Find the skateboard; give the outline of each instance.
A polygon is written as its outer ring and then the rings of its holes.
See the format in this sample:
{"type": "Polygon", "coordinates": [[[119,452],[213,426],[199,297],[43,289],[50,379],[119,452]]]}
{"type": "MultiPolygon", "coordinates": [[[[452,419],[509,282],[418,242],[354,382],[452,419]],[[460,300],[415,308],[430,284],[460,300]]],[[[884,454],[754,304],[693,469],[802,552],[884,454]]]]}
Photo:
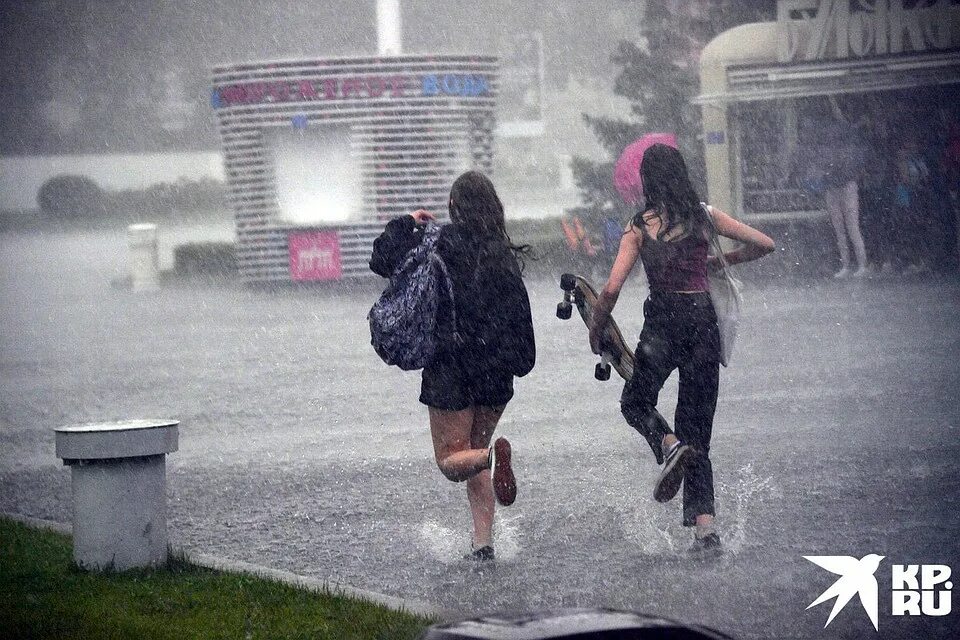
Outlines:
{"type": "MultiPolygon", "coordinates": [[[[599,381],[609,380],[612,366],[624,380],[629,380],[633,374],[635,362],[635,355],[624,340],[621,331],[611,316],[601,337],[601,361],[596,365],[595,376],[599,381]]],[[[561,276],[560,286],[563,291],[563,300],[557,305],[557,317],[565,320],[571,318],[574,304],[585,324],[589,326],[593,311],[598,299],[597,292],[587,279],[578,275],[566,273],[561,276]]]]}

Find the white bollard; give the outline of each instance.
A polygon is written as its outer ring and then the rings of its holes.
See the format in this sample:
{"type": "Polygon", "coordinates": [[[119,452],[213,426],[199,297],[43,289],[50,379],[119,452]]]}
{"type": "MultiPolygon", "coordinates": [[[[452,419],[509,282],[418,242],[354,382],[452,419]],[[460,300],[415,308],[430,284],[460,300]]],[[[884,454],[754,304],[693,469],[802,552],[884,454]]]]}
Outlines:
{"type": "Polygon", "coordinates": [[[150,223],[130,224],[127,229],[127,235],[129,251],[129,264],[132,290],[136,292],[156,290],[159,286],[159,270],[158,237],[157,225],[150,223]]]}
{"type": "Polygon", "coordinates": [[[71,467],[74,559],[82,568],[124,570],[129,568],[162,565],[167,559],[165,456],[178,449],[178,422],[170,420],[133,420],[120,422],[72,425],[55,429],[56,455],[71,467]]]}

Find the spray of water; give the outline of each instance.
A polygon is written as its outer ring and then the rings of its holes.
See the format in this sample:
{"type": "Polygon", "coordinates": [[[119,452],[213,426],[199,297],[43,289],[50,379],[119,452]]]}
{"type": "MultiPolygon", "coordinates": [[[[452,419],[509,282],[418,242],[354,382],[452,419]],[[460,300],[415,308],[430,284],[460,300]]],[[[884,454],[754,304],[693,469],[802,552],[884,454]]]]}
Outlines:
{"type": "Polygon", "coordinates": [[[733,500],[728,510],[728,515],[723,518],[724,542],[725,549],[733,553],[737,553],[749,545],[749,538],[754,522],[754,515],[758,509],[758,505],[763,499],[774,496],[778,491],[772,477],[763,478],[756,473],[750,463],[737,470],[736,479],[733,484],[719,483],[719,494],[724,498],[733,500]]]}
{"type": "Polygon", "coordinates": [[[679,544],[671,530],[675,528],[671,519],[675,520],[675,514],[671,511],[668,517],[661,505],[647,501],[642,501],[630,508],[621,511],[625,537],[633,543],[646,554],[655,555],[671,555],[678,552],[679,544]]]}
{"type": "MultiPolygon", "coordinates": [[[[778,492],[772,477],[763,478],[748,464],[738,469],[733,483],[718,482],[717,488],[718,502],[724,503],[718,511],[718,521],[726,553],[738,553],[748,545],[750,533],[754,525],[754,514],[759,510],[758,503],[778,492]]],[[[667,508],[649,501],[640,501],[636,503],[619,509],[625,537],[633,543],[645,554],[664,556],[683,554],[690,544],[691,532],[677,525],[678,514],[674,508],[667,508]]]]}
{"type": "MultiPolygon", "coordinates": [[[[469,534],[460,529],[456,529],[433,520],[427,520],[420,525],[418,540],[425,553],[438,562],[446,564],[458,561],[469,551],[469,534]]],[[[502,516],[497,513],[494,523],[494,537],[497,557],[498,561],[507,561],[515,558],[521,553],[521,530],[520,521],[522,516],[502,516]]]]}
{"type": "Polygon", "coordinates": [[[518,515],[508,516],[503,516],[496,514],[494,524],[494,536],[496,543],[497,560],[510,560],[516,558],[520,553],[522,549],[520,542],[521,534],[521,525],[520,521],[522,516],[518,515]]]}
{"type": "Polygon", "coordinates": [[[429,556],[440,563],[450,563],[459,558],[457,552],[463,545],[463,532],[458,532],[449,527],[429,519],[420,526],[419,535],[419,543],[429,556]]]}

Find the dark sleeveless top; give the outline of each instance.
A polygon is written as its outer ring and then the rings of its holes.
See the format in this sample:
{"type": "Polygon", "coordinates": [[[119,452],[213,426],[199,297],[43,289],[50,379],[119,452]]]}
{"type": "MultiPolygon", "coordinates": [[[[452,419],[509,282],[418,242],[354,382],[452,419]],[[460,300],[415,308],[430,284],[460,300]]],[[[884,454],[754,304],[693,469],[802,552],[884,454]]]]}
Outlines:
{"type": "Polygon", "coordinates": [[[641,227],[644,238],[640,252],[640,257],[646,272],[650,290],[660,292],[693,291],[709,291],[706,262],[708,251],[708,242],[706,238],[694,235],[688,235],[677,240],[663,241],[649,235],[645,227],[641,227]]]}

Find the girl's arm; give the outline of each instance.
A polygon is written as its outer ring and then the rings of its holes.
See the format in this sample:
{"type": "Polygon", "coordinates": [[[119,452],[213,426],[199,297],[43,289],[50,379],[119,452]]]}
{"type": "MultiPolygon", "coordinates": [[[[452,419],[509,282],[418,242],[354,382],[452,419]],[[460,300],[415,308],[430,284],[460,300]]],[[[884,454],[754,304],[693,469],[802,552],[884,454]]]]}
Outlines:
{"type": "Polygon", "coordinates": [[[397,217],[388,223],[384,231],[374,242],[373,249],[369,265],[373,272],[388,279],[400,265],[408,252],[418,245],[421,237],[415,233],[416,226],[436,219],[433,215],[424,210],[418,210],[413,213],[397,217]]]}
{"type": "MultiPolygon", "coordinates": [[[[729,265],[752,261],[771,253],[775,248],[775,243],[769,236],[730,216],[721,210],[711,207],[709,211],[719,234],[724,237],[742,242],[742,246],[734,250],[724,252],[724,257],[729,265]]],[[[712,268],[718,268],[717,257],[711,256],[707,264],[712,268]]]]}
{"type": "Polygon", "coordinates": [[[591,318],[589,330],[591,347],[595,354],[600,352],[600,337],[609,319],[623,285],[633,268],[638,258],[642,241],[642,234],[630,223],[621,238],[618,252],[608,280],[601,292],[591,318]]]}

